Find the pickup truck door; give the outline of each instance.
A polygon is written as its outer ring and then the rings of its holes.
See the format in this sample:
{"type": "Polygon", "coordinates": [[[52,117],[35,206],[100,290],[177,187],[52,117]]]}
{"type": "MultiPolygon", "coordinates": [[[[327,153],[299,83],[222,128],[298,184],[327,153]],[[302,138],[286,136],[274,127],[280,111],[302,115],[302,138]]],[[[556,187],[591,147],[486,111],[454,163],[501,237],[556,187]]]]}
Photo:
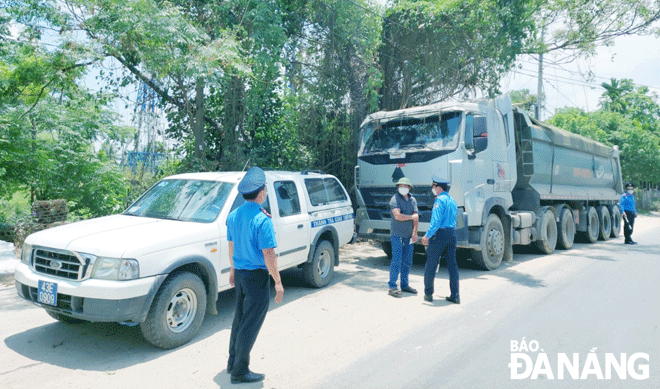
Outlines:
{"type": "Polygon", "coordinates": [[[276,233],[278,248],[275,250],[278,255],[278,268],[283,269],[297,265],[306,261],[310,247],[310,233],[311,227],[309,215],[301,209],[300,191],[295,182],[291,180],[273,181],[273,189],[275,201],[273,209],[273,222],[276,233]]]}

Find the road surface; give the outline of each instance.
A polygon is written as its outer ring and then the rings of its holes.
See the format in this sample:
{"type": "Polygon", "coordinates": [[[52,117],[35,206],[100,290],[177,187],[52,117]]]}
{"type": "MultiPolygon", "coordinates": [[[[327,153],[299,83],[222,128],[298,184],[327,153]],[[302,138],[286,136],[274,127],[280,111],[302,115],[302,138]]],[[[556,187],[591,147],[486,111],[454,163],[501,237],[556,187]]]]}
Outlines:
{"type": "MultiPolygon", "coordinates": [[[[448,292],[448,271],[442,266],[436,280],[435,302],[423,302],[423,257],[418,257],[411,271],[411,283],[421,294],[397,299],[387,295],[388,261],[380,249],[366,242],[344,248],[332,284],[321,290],[305,288],[299,271],[284,272],[284,303],[272,306],[252,353],[251,369],[266,374],[265,382],[241,385],[246,388],[589,388],[660,388],[660,244],[660,217],[642,216],[636,222],[636,246],[622,245],[623,237],[594,244],[576,244],[573,249],[544,256],[529,248],[515,249],[514,261],[488,273],[464,264],[460,270],[461,306],[443,301],[448,292]],[[578,371],[562,369],[563,379],[559,379],[558,357],[565,354],[578,371]],[[623,370],[613,370],[611,358],[624,365],[623,370]],[[519,367],[509,368],[514,354],[519,367]]],[[[190,343],[174,350],[163,351],[144,342],[138,328],[111,324],[65,325],[50,318],[44,310],[18,298],[10,274],[0,275],[0,380],[3,388],[232,388],[225,368],[234,303],[232,290],[219,295],[218,316],[206,316],[200,334],[190,343]]]]}

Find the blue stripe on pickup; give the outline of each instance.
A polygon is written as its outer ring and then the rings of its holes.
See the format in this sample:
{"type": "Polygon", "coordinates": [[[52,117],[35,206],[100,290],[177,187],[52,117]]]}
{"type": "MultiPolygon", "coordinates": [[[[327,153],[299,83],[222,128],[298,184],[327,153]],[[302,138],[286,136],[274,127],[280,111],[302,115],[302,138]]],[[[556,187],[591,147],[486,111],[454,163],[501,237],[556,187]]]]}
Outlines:
{"type": "Polygon", "coordinates": [[[311,222],[311,227],[314,228],[326,225],[354,219],[354,215],[355,214],[352,213],[344,215],[323,219],[317,220],[311,222]]]}

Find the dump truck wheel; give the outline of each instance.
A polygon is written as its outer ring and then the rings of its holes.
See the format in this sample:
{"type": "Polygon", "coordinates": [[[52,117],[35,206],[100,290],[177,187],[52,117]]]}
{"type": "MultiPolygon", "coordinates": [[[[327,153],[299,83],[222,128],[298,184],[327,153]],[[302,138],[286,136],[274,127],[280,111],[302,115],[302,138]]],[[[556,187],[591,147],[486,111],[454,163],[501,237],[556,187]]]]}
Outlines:
{"type": "Polygon", "coordinates": [[[546,209],[546,210],[543,214],[542,219],[540,223],[539,234],[539,239],[535,242],[540,251],[546,254],[550,254],[554,252],[557,242],[557,224],[555,220],[555,215],[550,209],[546,209]]]}
{"type": "Polygon", "coordinates": [[[559,221],[557,226],[558,228],[558,244],[561,249],[569,249],[573,246],[575,237],[576,227],[572,214],[569,208],[562,208],[559,221]]]}
{"type": "Polygon", "coordinates": [[[495,214],[490,214],[486,221],[481,239],[481,250],[472,250],[472,258],[479,266],[486,270],[492,270],[497,269],[500,265],[504,255],[506,242],[505,235],[502,223],[499,217],[495,214]]]}
{"type": "Polygon", "coordinates": [[[598,239],[600,231],[600,227],[599,216],[597,211],[595,207],[588,207],[587,214],[587,229],[585,233],[586,240],[590,243],[595,243],[598,239]]]}
{"type": "Polygon", "coordinates": [[[392,251],[391,242],[381,242],[382,249],[390,260],[392,259],[392,251]]]}
{"type": "Polygon", "coordinates": [[[598,210],[599,215],[600,229],[599,238],[602,240],[609,240],[611,234],[612,226],[610,212],[606,206],[600,206],[598,210]]]}
{"type": "Polygon", "coordinates": [[[611,209],[611,218],[612,222],[611,237],[615,238],[619,237],[621,233],[622,217],[621,213],[617,205],[613,205],[611,209]]]}

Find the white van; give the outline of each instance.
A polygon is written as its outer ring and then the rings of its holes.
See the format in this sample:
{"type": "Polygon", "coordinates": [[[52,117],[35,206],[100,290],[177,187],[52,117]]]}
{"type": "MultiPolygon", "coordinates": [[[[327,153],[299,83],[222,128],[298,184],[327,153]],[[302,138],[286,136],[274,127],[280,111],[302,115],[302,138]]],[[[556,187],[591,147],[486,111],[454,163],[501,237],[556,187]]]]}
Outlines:
{"type": "MultiPolygon", "coordinates": [[[[173,348],[188,342],[198,332],[206,312],[217,314],[216,305],[218,292],[230,289],[229,278],[230,267],[226,228],[227,215],[245,201],[236,189],[245,172],[186,173],[167,177],[152,187],[122,214],[81,221],[34,233],[25,239],[20,262],[15,271],[16,288],[20,296],[41,306],[55,319],[68,323],[87,322],[116,322],[139,325],[146,341],[163,348],[173,348]]],[[[332,175],[313,172],[288,172],[266,171],[268,198],[262,206],[271,214],[276,234],[279,270],[300,266],[306,280],[312,287],[323,287],[330,282],[338,262],[339,248],[352,240],[354,232],[354,214],[350,199],[343,185],[332,175]]]]}

